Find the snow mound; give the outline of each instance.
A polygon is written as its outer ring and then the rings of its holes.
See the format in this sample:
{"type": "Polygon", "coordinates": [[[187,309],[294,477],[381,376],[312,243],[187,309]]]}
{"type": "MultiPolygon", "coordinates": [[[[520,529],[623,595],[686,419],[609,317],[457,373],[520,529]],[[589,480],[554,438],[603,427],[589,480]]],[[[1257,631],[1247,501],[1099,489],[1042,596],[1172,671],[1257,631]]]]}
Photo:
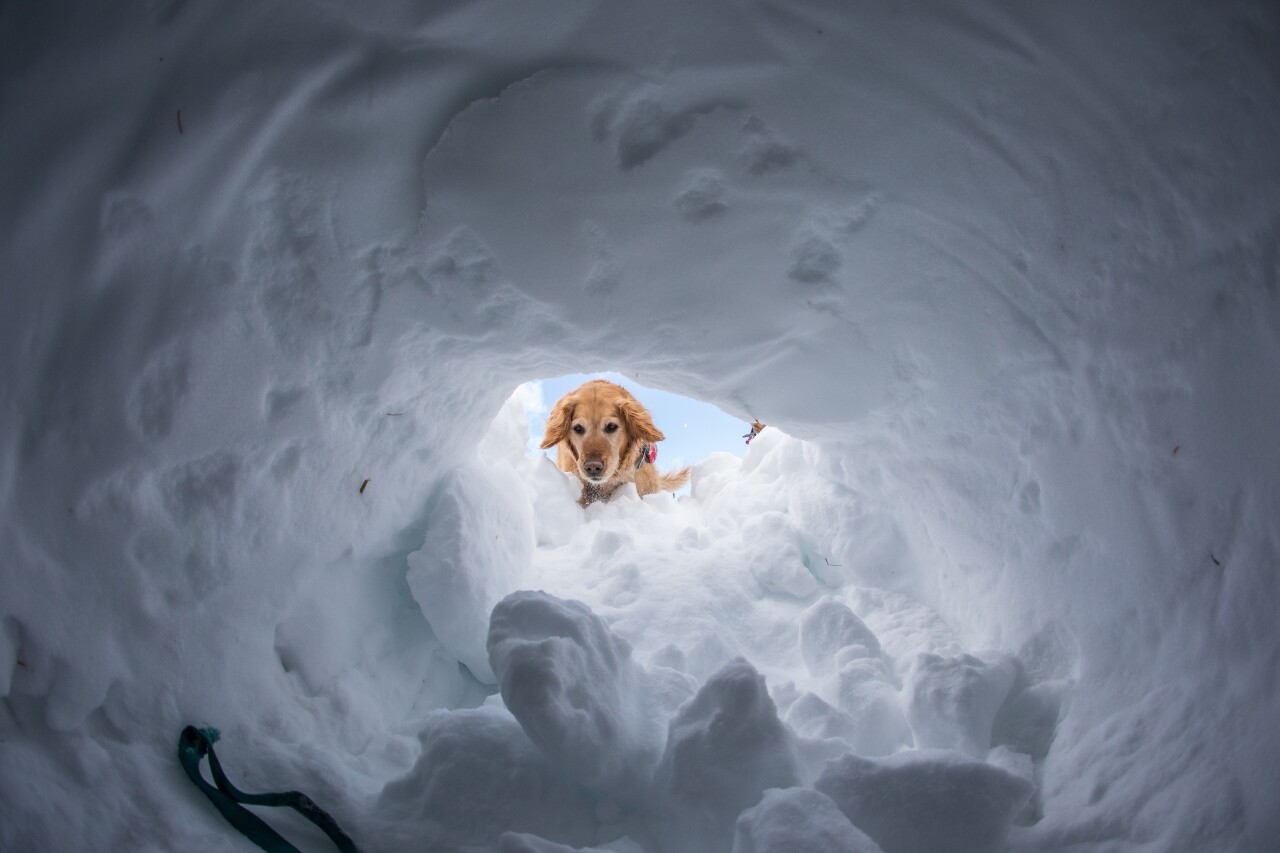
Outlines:
{"type": "Polygon", "coordinates": [[[743,812],[736,823],[732,853],[882,853],[881,848],[864,833],[853,826],[830,798],[812,789],[789,788],[768,790],[757,805],[743,812]]]}
{"type": "Polygon", "coordinates": [[[905,752],[873,761],[848,754],[829,764],[814,787],[831,798],[852,823],[871,836],[886,853],[986,853],[1000,848],[1018,811],[1025,805],[1034,790],[1028,780],[988,763],[973,760],[952,752],[927,750],[905,752]]]}
{"type": "Polygon", "coordinates": [[[970,654],[947,658],[924,653],[913,663],[904,688],[907,695],[907,714],[918,748],[955,749],[974,757],[983,757],[991,745],[992,728],[996,715],[1005,701],[1018,673],[1016,661],[1007,655],[989,663],[970,654]]]}
{"type": "Polygon", "coordinates": [[[794,786],[798,780],[796,762],[790,734],[779,720],[774,703],[767,693],[762,676],[746,661],[739,658],[726,664],[703,684],[694,698],[682,707],[670,723],[666,745],[656,774],[655,793],[667,817],[660,829],[665,849],[686,851],[727,849],[735,820],[742,810],[756,803],[767,788],[794,786]]]}
{"type": "Polygon", "coordinates": [[[816,674],[837,665],[837,656],[843,653],[845,658],[878,656],[881,650],[879,641],[867,626],[853,612],[849,607],[831,596],[824,596],[802,614],[799,627],[801,649],[806,665],[811,673],[816,674]]]}
{"type": "Polygon", "coordinates": [[[566,779],[531,742],[515,719],[502,708],[484,708],[435,713],[426,718],[420,733],[421,751],[411,770],[386,785],[376,803],[376,816],[400,844],[414,842],[430,846],[491,844],[504,829],[583,843],[593,840],[596,830],[595,804],[590,792],[566,779]]]}
{"type": "Polygon", "coordinates": [[[630,645],[610,631],[603,621],[581,602],[561,600],[544,593],[517,592],[505,598],[494,608],[488,638],[489,657],[504,701],[534,743],[572,779],[633,803],[641,802],[661,750],[662,700],[671,701],[660,684],[632,659],[630,645]]]}

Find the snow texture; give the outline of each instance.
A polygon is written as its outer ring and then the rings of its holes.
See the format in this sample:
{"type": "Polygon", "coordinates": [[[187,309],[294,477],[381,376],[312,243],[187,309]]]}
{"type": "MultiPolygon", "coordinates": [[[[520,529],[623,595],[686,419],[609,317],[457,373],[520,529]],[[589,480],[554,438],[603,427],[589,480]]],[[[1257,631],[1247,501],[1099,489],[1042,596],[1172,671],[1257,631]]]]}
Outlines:
{"type": "Polygon", "coordinates": [[[916,746],[923,748],[952,749],[977,757],[984,757],[991,744],[991,733],[996,713],[1004,703],[1016,675],[1016,663],[1006,656],[990,664],[969,654],[946,659],[937,655],[926,654],[918,656],[909,673],[904,688],[907,695],[907,716],[913,730],[916,746]]]}
{"type": "Polygon", "coordinates": [[[491,665],[497,676],[502,698],[529,736],[568,777],[634,803],[641,803],[661,748],[660,731],[663,691],[631,657],[631,645],[611,632],[603,620],[581,602],[561,600],[544,593],[519,592],[505,598],[494,608],[488,642],[491,665]]]}
{"type": "MultiPolygon", "coordinates": [[[[177,770],[173,742],[187,723],[218,726],[227,773],[251,790],[306,790],[368,851],[597,850],[726,853],[736,844],[836,847],[852,838],[815,789],[885,851],[1254,853],[1280,839],[1280,630],[1280,246],[1280,8],[1270,1],[1014,3],[543,2],[281,0],[261,3],[0,3],[0,850],[225,850],[244,844],[177,770]],[[528,447],[527,412],[546,406],[536,380],[601,370],[709,403],[737,419],[769,424],[745,452],[694,461],[690,492],[577,507],[576,484],[528,447]]],[[[271,815],[302,846],[324,844],[300,822],[271,815]]]]}
{"type": "Polygon", "coordinates": [[[1013,819],[1033,792],[1030,781],[986,762],[970,760],[954,752],[925,750],[905,752],[873,761],[848,754],[830,763],[814,787],[831,798],[850,821],[870,836],[888,853],[977,853],[1000,849],[1013,819]]]}
{"type": "Polygon", "coordinates": [[[491,684],[495,679],[485,650],[489,615],[496,603],[508,593],[520,587],[520,569],[530,561],[533,544],[532,520],[523,494],[509,490],[507,481],[475,465],[449,476],[441,486],[441,495],[429,509],[424,547],[408,556],[407,579],[411,593],[444,649],[469,668],[480,679],[491,684]],[[501,535],[489,536],[490,531],[501,531],[501,535]]]}
{"type": "Polygon", "coordinates": [[[416,835],[440,845],[482,844],[493,841],[496,827],[584,842],[593,838],[596,826],[594,800],[588,791],[564,778],[527,738],[520,726],[506,710],[484,707],[478,709],[436,713],[427,718],[419,735],[422,748],[412,769],[387,784],[376,804],[380,817],[405,833],[407,843],[416,835]]]}
{"type": "Polygon", "coordinates": [[[880,655],[880,645],[874,634],[853,612],[849,607],[828,595],[821,598],[801,615],[799,627],[799,636],[802,654],[806,665],[813,675],[834,667],[838,656],[865,657],[880,655]]]}
{"type": "Polygon", "coordinates": [[[743,812],[737,821],[732,853],[882,853],[881,848],[864,833],[852,825],[828,796],[806,787],[768,790],[758,805],[743,812]]]}
{"type": "Polygon", "coordinates": [[[655,797],[667,814],[659,829],[664,850],[689,851],[724,849],[729,846],[736,816],[756,803],[767,788],[793,786],[798,780],[791,736],[777,717],[776,707],[766,691],[763,677],[746,661],[737,657],[712,675],[671,721],[664,752],[656,774],[655,797]]]}
{"type": "Polygon", "coordinates": [[[508,832],[503,834],[499,840],[498,853],[643,853],[643,848],[629,839],[623,838],[599,847],[577,848],[540,838],[530,834],[508,832]]]}

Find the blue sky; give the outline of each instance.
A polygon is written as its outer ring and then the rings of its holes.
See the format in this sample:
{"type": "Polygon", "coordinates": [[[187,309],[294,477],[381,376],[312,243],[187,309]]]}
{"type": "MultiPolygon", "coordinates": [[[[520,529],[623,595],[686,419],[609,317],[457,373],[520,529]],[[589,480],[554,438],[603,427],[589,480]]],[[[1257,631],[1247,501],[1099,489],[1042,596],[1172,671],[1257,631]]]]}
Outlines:
{"type": "Polygon", "coordinates": [[[542,411],[529,411],[530,446],[535,449],[543,437],[548,411],[560,397],[590,379],[601,378],[607,379],[625,387],[649,409],[655,423],[667,438],[658,445],[657,465],[664,470],[699,462],[715,451],[728,452],[741,457],[746,451],[744,435],[750,431],[750,424],[725,414],[711,405],[672,393],[645,387],[620,374],[608,372],[591,374],[574,374],[540,381],[543,405],[542,411]]]}

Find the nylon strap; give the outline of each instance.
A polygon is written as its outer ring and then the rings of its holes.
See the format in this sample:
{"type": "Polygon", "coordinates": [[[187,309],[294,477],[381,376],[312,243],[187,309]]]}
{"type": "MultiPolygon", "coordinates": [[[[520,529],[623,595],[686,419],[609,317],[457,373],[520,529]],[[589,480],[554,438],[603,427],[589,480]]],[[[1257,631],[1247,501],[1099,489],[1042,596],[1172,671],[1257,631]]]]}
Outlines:
{"type": "Polygon", "coordinates": [[[213,804],[230,824],[267,853],[301,853],[256,815],[244,808],[242,804],[277,807],[284,806],[292,808],[323,831],[342,853],[358,853],[356,846],[331,817],[303,793],[296,791],[260,794],[250,794],[237,790],[227,778],[211,745],[219,738],[219,731],[211,728],[199,729],[189,725],[181,733],[178,746],[179,761],[190,779],[213,804]],[[209,785],[201,775],[200,763],[206,753],[217,788],[209,785]]]}

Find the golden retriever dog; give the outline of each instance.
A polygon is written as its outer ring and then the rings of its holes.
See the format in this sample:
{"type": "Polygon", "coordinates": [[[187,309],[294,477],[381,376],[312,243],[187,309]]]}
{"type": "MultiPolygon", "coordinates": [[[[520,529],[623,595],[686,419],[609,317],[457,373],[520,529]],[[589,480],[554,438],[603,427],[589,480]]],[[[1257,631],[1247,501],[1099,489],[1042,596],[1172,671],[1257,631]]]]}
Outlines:
{"type": "Polygon", "coordinates": [[[675,491],[689,480],[688,467],[662,474],[655,467],[656,443],[664,439],[663,433],[655,427],[649,413],[635,397],[617,384],[604,380],[592,380],[563,396],[552,408],[541,445],[543,449],[557,447],[557,465],[560,470],[575,475],[583,486],[578,503],[584,507],[595,501],[608,501],[619,486],[633,481],[640,496],[663,490],[675,491]]]}

